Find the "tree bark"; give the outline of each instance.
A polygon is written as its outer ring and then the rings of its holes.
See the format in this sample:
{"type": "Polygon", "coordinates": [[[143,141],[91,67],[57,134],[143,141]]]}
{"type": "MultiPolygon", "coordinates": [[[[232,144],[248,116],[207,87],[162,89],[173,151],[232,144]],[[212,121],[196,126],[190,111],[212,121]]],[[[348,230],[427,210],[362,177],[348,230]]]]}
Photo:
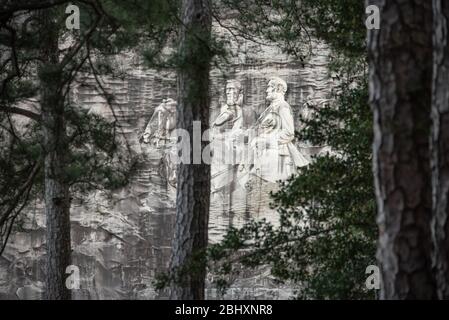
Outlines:
{"type": "Polygon", "coordinates": [[[66,300],[71,299],[71,292],[66,286],[66,269],[71,263],[70,210],[70,202],[69,187],[66,180],[65,169],[68,147],[66,139],[66,125],[64,117],[64,102],[62,82],[62,71],[59,66],[58,47],[58,26],[53,23],[51,15],[45,11],[41,16],[42,29],[48,31],[41,35],[41,60],[45,61],[39,66],[40,96],[41,102],[44,158],[45,200],[46,226],[46,282],[45,299],[52,300],[66,300]]]}
{"type": "MultiPolygon", "coordinates": [[[[210,165],[205,163],[201,159],[199,165],[193,162],[193,152],[198,149],[194,144],[200,141],[194,141],[193,121],[201,121],[201,136],[209,127],[209,110],[210,106],[209,83],[209,73],[212,54],[210,47],[211,27],[211,8],[208,0],[182,0],[182,23],[180,35],[178,77],[178,85],[177,128],[186,130],[190,136],[190,156],[191,164],[182,163],[178,166],[176,203],[177,207],[172,257],[170,265],[171,272],[176,275],[175,279],[171,284],[171,299],[204,299],[206,269],[204,261],[201,257],[202,251],[206,248],[208,240],[208,229],[210,198],[210,165]]],[[[208,142],[201,142],[202,151],[208,142]]]]}
{"type": "Polygon", "coordinates": [[[447,93],[449,81],[449,55],[448,36],[449,2],[441,0],[433,0],[434,20],[434,31],[433,35],[434,51],[434,66],[432,96],[432,130],[431,149],[433,210],[432,231],[434,243],[434,249],[432,262],[436,279],[436,287],[439,299],[449,299],[449,223],[448,219],[449,207],[449,203],[448,199],[449,193],[449,97],[447,93]]]}
{"type": "Polygon", "coordinates": [[[429,150],[432,56],[432,1],[424,0],[403,1],[397,0],[376,0],[366,2],[380,7],[380,30],[368,30],[368,47],[370,74],[370,102],[373,109],[374,125],[373,166],[378,214],[379,238],[377,257],[381,268],[382,282],[380,298],[385,299],[429,299],[435,297],[435,284],[431,266],[431,255],[432,243],[430,226],[432,205],[429,150]]]}

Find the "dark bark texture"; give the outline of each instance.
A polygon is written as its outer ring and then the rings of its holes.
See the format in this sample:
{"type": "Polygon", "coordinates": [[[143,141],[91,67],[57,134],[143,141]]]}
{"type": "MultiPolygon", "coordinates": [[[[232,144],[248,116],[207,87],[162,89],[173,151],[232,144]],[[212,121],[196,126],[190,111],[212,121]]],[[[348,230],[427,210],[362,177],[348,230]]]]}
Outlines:
{"type": "Polygon", "coordinates": [[[209,0],[182,0],[182,19],[183,25],[181,29],[179,51],[177,128],[186,130],[190,135],[191,164],[182,163],[178,166],[176,203],[177,207],[172,257],[170,269],[176,276],[171,285],[171,299],[204,299],[205,279],[206,271],[205,264],[201,256],[202,251],[206,248],[208,240],[208,229],[210,198],[210,166],[199,159],[199,164],[194,162],[194,154],[202,151],[197,147],[199,142],[204,150],[208,142],[200,142],[201,137],[194,137],[193,128],[193,122],[198,120],[201,124],[201,135],[209,126],[209,110],[210,106],[209,83],[210,64],[212,55],[210,46],[211,28],[211,12],[209,0]]]}
{"type": "Polygon", "coordinates": [[[377,255],[382,274],[381,299],[426,299],[435,298],[435,282],[433,278],[431,258],[432,244],[430,225],[432,212],[431,175],[429,148],[432,65],[432,2],[427,0],[412,0],[408,1],[394,0],[374,0],[366,3],[377,5],[380,10],[380,30],[368,30],[368,47],[370,74],[370,103],[373,109],[374,121],[373,165],[378,213],[379,239],[377,255]]]}
{"type": "Polygon", "coordinates": [[[449,207],[449,111],[449,56],[448,35],[449,3],[444,0],[433,0],[434,20],[434,31],[433,35],[434,49],[434,58],[432,102],[432,138],[431,142],[432,168],[433,212],[432,229],[432,233],[434,242],[433,263],[434,272],[436,277],[436,288],[439,299],[449,299],[449,223],[448,219],[449,207]]]}
{"type": "Polygon", "coordinates": [[[66,179],[65,168],[68,149],[66,135],[66,126],[64,116],[64,101],[62,83],[62,73],[58,59],[58,27],[52,20],[50,14],[44,13],[40,17],[46,33],[41,35],[41,58],[43,62],[39,67],[40,95],[42,114],[43,142],[42,146],[45,154],[44,163],[46,224],[46,282],[45,299],[52,300],[66,300],[71,299],[71,292],[66,286],[66,269],[71,263],[70,210],[70,202],[69,187],[66,179]]]}

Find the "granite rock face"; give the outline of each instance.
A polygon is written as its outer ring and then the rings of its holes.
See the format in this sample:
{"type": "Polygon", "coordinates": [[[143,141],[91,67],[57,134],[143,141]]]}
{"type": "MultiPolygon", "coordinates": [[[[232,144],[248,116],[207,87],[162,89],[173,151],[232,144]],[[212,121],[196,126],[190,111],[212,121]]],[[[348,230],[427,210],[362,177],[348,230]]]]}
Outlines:
{"type": "MultiPolygon", "coordinates": [[[[141,137],[156,108],[167,98],[176,99],[176,74],[169,72],[158,72],[146,69],[137,61],[131,66],[129,62],[123,65],[129,75],[124,79],[103,79],[105,88],[114,94],[116,101],[115,112],[122,132],[135,154],[142,157],[137,172],[129,185],[108,195],[99,191],[90,193],[83,201],[74,201],[71,208],[72,228],[73,265],[78,266],[80,273],[80,289],[72,291],[75,299],[164,299],[167,293],[155,291],[152,284],[156,273],[165,270],[169,261],[175,210],[175,188],[164,173],[164,148],[142,143],[141,137]]],[[[301,113],[308,112],[303,107],[305,102],[311,99],[328,99],[332,84],[328,74],[328,48],[323,44],[316,42],[313,49],[314,54],[303,66],[286,56],[274,45],[263,46],[245,41],[234,47],[235,56],[232,64],[222,69],[213,69],[211,73],[212,87],[211,123],[216,119],[226,98],[225,91],[227,79],[238,79],[243,86],[243,108],[259,115],[267,108],[266,93],[268,78],[278,76],[287,82],[288,90],[285,98],[292,108],[296,128],[299,128],[298,118],[301,113]]],[[[44,288],[45,220],[41,203],[37,200],[26,212],[21,230],[12,235],[8,246],[0,260],[0,299],[39,299],[44,288]]],[[[269,209],[269,191],[276,189],[276,185],[256,182],[249,192],[236,188],[213,193],[211,201],[210,238],[212,242],[218,241],[228,227],[241,225],[250,218],[266,218],[276,223],[277,214],[269,209]]],[[[226,297],[243,299],[273,298],[283,299],[288,298],[292,288],[278,288],[271,279],[267,268],[261,268],[260,272],[247,274],[238,279],[226,297]]],[[[72,93],[77,102],[92,111],[112,120],[113,115],[103,98],[91,86],[79,86],[72,93]]],[[[316,148],[311,148],[299,140],[295,144],[306,154],[316,152],[316,148]]],[[[210,298],[218,298],[217,293],[211,287],[206,295],[210,298]]],[[[95,85],[94,78],[85,77],[83,82],[95,85]]]]}

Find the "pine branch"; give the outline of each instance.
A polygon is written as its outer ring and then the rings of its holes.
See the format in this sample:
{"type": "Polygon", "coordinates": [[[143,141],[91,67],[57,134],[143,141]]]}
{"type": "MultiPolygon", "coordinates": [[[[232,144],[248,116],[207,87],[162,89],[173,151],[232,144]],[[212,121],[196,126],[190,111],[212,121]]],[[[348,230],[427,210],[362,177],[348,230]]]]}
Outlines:
{"type": "Polygon", "coordinates": [[[19,188],[12,199],[11,198],[10,204],[5,211],[0,217],[0,229],[3,234],[3,230],[6,229],[6,235],[0,234],[2,246],[0,250],[0,255],[2,254],[5,248],[10,234],[12,230],[13,223],[16,218],[27,204],[31,190],[33,186],[34,181],[40,170],[42,166],[42,162],[40,158],[35,163],[31,172],[24,184],[19,188]],[[23,199],[22,204],[20,204],[22,199],[23,199]]]}
{"type": "Polygon", "coordinates": [[[42,121],[41,120],[41,115],[38,114],[34,112],[24,109],[16,107],[12,107],[1,105],[0,106],[0,111],[12,114],[15,114],[24,116],[38,122],[42,121]]]}

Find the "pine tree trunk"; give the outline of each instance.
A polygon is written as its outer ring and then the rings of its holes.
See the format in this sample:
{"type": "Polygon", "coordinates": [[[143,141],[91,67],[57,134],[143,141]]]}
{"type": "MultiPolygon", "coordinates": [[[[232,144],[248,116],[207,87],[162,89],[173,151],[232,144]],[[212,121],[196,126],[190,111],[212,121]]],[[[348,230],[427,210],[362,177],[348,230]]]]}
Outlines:
{"type": "Polygon", "coordinates": [[[381,299],[427,299],[435,297],[435,285],[431,268],[431,251],[432,245],[430,225],[432,204],[431,200],[431,175],[429,150],[432,56],[432,1],[424,0],[405,1],[395,0],[385,1],[377,0],[368,2],[379,7],[381,20],[380,30],[368,30],[368,48],[370,67],[370,102],[373,108],[374,120],[373,166],[378,210],[379,241],[377,254],[382,274],[381,299]]]}
{"type": "MultiPolygon", "coordinates": [[[[209,110],[210,106],[209,87],[209,75],[211,56],[210,46],[211,26],[211,14],[209,0],[182,0],[182,23],[179,48],[180,62],[178,73],[178,87],[177,128],[186,130],[190,135],[191,164],[182,163],[178,166],[177,179],[177,191],[176,202],[177,208],[173,246],[173,250],[170,268],[172,272],[179,275],[179,279],[171,283],[171,299],[204,299],[205,279],[206,271],[204,261],[198,257],[206,247],[208,240],[208,229],[210,198],[210,166],[202,161],[198,164],[193,164],[193,151],[198,148],[194,146],[193,121],[201,121],[201,135],[209,126],[209,110]]],[[[206,146],[207,142],[202,142],[202,149],[206,146]]]]}
{"type": "Polygon", "coordinates": [[[432,166],[432,174],[433,208],[432,233],[434,241],[434,246],[433,265],[436,278],[436,284],[438,297],[442,299],[449,299],[449,203],[448,199],[449,195],[449,98],[448,94],[449,76],[449,48],[448,44],[449,36],[448,30],[449,8],[449,2],[442,0],[433,0],[434,16],[434,67],[432,101],[432,139],[431,144],[432,166]]]}
{"type": "Polygon", "coordinates": [[[50,16],[45,13],[41,15],[42,23],[48,24],[43,29],[49,31],[42,36],[41,46],[42,44],[41,57],[43,62],[39,69],[39,78],[41,90],[40,94],[43,126],[43,147],[45,155],[44,162],[45,196],[46,230],[46,282],[45,299],[52,300],[66,300],[71,299],[71,292],[66,286],[66,269],[71,263],[70,210],[70,202],[69,187],[65,178],[65,168],[68,149],[66,138],[66,126],[64,118],[64,103],[62,83],[62,74],[58,64],[58,29],[51,20],[50,16]]]}

